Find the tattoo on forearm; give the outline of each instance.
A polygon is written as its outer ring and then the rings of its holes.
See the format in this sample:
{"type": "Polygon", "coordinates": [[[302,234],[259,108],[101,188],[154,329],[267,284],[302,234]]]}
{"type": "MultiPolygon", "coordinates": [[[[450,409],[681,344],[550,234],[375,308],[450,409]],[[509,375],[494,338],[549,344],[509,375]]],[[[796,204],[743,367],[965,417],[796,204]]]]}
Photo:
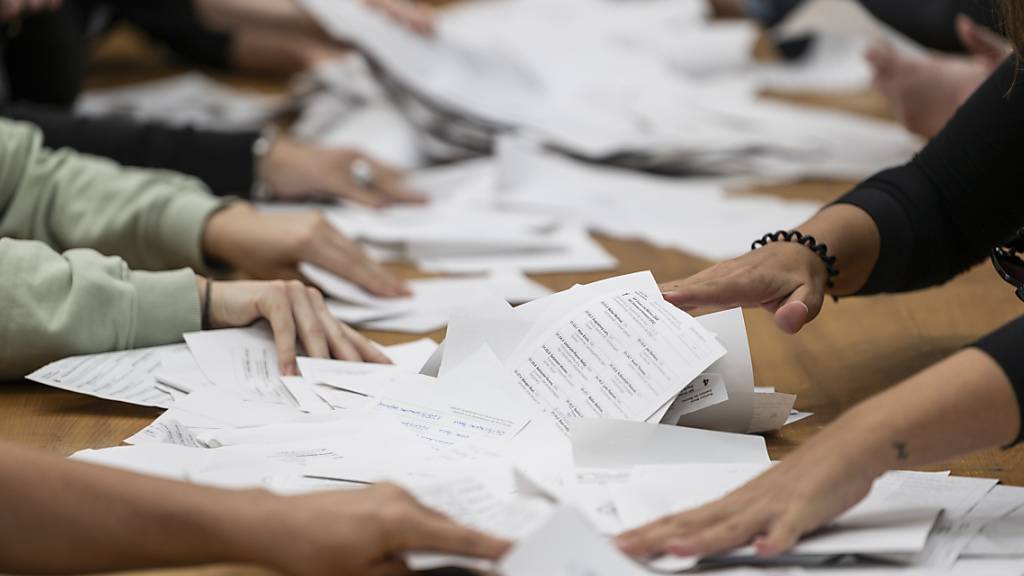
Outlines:
{"type": "Polygon", "coordinates": [[[904,461],[909,459],[909,452],[908,454],[906,443],[901,441],[893,441],[893,447],[896,452],[897,460],[904,461]]]}

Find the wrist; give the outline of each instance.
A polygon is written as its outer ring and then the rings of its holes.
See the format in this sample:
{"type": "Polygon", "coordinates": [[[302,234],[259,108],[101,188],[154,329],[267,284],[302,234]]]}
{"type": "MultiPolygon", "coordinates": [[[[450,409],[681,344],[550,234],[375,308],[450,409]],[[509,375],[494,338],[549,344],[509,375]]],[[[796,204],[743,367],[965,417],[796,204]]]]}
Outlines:
{"type": "Polygon", "coordinates": [[[202,236],[202,249],[207,261],[235,266],[239,260],[239,254],[244,254],[245,246],[240,244],[239,237],[239,231],[244,221],[252,216],[255,212],[252,206],[245,202],[234,202],[211,215],[207,221],[202,236]]]}
{"type": "Polygon", "coordinates": [[[284,533],[282,519],[288,508],[285,498],[262,490],[248,490],[244,491],[225,491],[220,499],[220,512],[211,519],[211,539],[224,554],[223,562],[254,564],[270,568],[281,568],[274,554],[291,535],[284,533]]]}

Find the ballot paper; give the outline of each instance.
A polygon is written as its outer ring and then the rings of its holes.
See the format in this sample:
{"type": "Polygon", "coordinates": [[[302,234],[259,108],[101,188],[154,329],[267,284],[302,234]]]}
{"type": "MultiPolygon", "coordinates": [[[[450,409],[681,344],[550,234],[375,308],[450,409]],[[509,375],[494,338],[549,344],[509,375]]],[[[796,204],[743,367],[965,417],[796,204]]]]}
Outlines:
{"type": "Polygon", "coordinates": [[[387,357],[397,366],[414,371],[418,372],[437,349],[438,345],[434,340],[427,338],[421,338],[409,342],[387,346],[380,347],[387,357]]]}
{"type": "Polygon", "coordinates": [[[618,260],[593,239],[583,226],[567,224],[549,233],[544,239],[550,243],[550,249],[526,253],[498,253],[464,256],[453,255],[417,258],[416,263],[422,271],[433,273],[464,274],[513,270],[529,274],[597,272],[611,270],[618,266],[618,260]]]}
{"type": "MultiPolygon", "coordinates": [[[[486,483],[475,477],[465,477],[410,486],[414,495],[425,505],[444,514],[462,525],[511,541],[517,541],[528,536],[543,524],[553,512],[554,506],[545,499],[525,496],[511,497],[500,494],[486,483]]],[[[407,555],[408,568],[416,571],[455,566],[474,569],[487,570],[493,566],[493,562],[476,559],[442,554],[416,553],[407,555]]]]}
{"type": "Polygon", "coordinates": [[[377,400],[371,411],[392,415],[424,441],[445,447],[469,441],[498,441],[512,439],[535,417],[533,407],[514,394],[511,375],[488,347],[483,346],[458,367],[436,379],[415,374],[381,383],[381,389],[373,394],[377,400]]]}
{"type": "Polygon", "coordinates": [[[595,417],[644,420],[654,413],[725,352],[715,338],[688,315],[665,302],[649,272],[621,277],[569,292],[560,300],[568,306],[554,320],[538,324],[504,363],[511,368],[521,391],[568,432],[572,421],[580,418],[595,417]]]}
{"type": "Polygon", "coordinates": [[[146,83],[114,88],[87,90],[75,102],[75,113],[87,116],[128,116],[139,120],[154,121],[175,125],[187,125],[208,129],[235,131],[244,130],[258,130],[271,119],[281,107],[279,99],[236,90],[215,81],[200,73],[193,72],[146,83]]]}
{"type": "Polygon", "coordinates": [[[184,345],[170,345],[124,351],[70,357],[49,364],[28,375],[27,379],[54,387],[106,399],[140,405],[166,408],[175,400],[171,393],[160,387],[154,375],[161,367],[165,353],[169,351],[179,351],[184,345]]]}
{"type": "Polygon", "coordinates": [[[730,432],[749,432],[753,404],[754,378],[747,335],[742,310],[738,308],[698,317],[697,321],[716,336],[729,353],[709,367],[706,374],[719,374],[725,383],[728,400],[695,412],[682,413],[682,407],[672,407],[660,421],[664,423],[730,432]]]}
{"type": "Polygon", "coordinates": [[[635,466],[701,462],[706,463],[738,462],[767,464],[769,460],[765,440],[759,436],[729,433],[609,419],[581,419],[573,422],[571,436],[575,466],[586,468],[630,468],[635,466]]]}
{"type": "Polygon", "coordinates": [[[346,302],[349,306],[332,305],[329,310],[341,320],[358,323],[397,316],[407,313],[419,314],[433,312],[446,314],[467,300],[483,293],[491,293],[515,303],[524,302],[550,294],[550,290],[530,280],[517,272],[509,272],[482,277],[448,278],[431,278],[410,281],[410,285],[413,295],[408,297],[386,298],[370,295],[357,286],[311,264],[304,264],[300,267],[304,275],[316,284],[330,297],[346,302]]]}
{"type": "Polygon", "coordinates": [[[86,449],[77,452],[70,457],[73,460],[116,468],[142,474],[182,481],[188,480],[188,467],[203,452],[202,448],[189,447],[166,444],[148,444],[136,446],[124,446],[101,449],[86,449]]]}
{"type": "Polygon", "coordinates": [[[771,392],[773,393],[755,393],[753,409],[750,425],[747,431],[752,434],[771,432],[778,430],[784,426],[790,421],[796,399],[795,395],[771,392]]]}
{"type": "Polygon", "coordinates": [[[242,398],[296,406],[296,400],[280,380],[281,370],[277,361],[277,352],[270,328],[263,323],[252,327],[188,333],[183,336],[205,375],[219,388],[242,398]]]}
{"type": "Polygon", "coordinates": [[[985,524],[991,519],[992,513],[988,506],[978,506],[999,481],[992,479],[956,477],[941,478],[921,476],[912,484],[915,491],[911,498],[925,506],[929,505],[941,507],[944,512],[931,533],[924,549],[910,553],[896,551],[881,557],[894,561],[937,569],[947,568],[953,565],[958,557],[985,524]]]}
{"type": "Polygon", "coordinates": [[[609,541],[600,535],[576,509],[564,507],[555,511],[545,524],[521,541],[500,561],[499,572],[506,576],[534,576],[540,574],[555,576],[637,576],[654,574],[623,554],[609,541]]]}
{"type": "Polygon", "coordinates": [[[1020,539],[1020,535],[1024,533],[1024,488],[1007,486],[995,486],[977,506],[982,507],[991,515],[962,552],[962,556],[1017,557],[1024,557],[1024,543],[1020,539]]]}
{"type": "Polygon", "coordinates": [[[657,246],[673,248],[712,260],[720,260],[736,256],[749,250],[750,238],[757,238],[766,229],[798,225],[818,211],[821,204],[814,202],[784,200],[776,197],[728,194],[724,188],[731,183],[725,180],[671,178],[579,162],[543,149],[524,141],[505,140],[499,148],[500,166],[503,172],[500,202],[511,207],[552,211],[581,219],[592,231],[624,239],[642,239],[657,246]]]}

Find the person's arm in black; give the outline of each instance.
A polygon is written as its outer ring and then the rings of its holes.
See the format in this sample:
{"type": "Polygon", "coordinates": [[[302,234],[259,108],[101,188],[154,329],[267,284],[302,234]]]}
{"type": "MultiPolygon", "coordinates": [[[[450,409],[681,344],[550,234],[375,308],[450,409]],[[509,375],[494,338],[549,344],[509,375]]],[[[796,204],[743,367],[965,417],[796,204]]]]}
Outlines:
{"type": "MultiPolygon", "coordinates": [[[[859,0],[862,5],[881,21],[927,47],[943,51],[960,52],[965,51],[956,33],[955,21],[958,14],[965,14],[984,26],[998,31],[997,6],[990,0],[859,0]]],[[[756,18],[768,27],[776,26],[793,10],[802,4],[802,0],[738,0],[746,5],[749,16],[756,18]]]]}
{"type": "Polygon", "coordinates": [[[188,127],[176,127],[112,117],[96,118],[76,117],[60,109],[30,104],[7,104],[0,107],[0,115],[34,123],[40,127],[44,136],[44,146],[51,148],[67,147],[85,153],[107,157],[128,166],[174,170],[195,176],[220,195],[248,196],[253,186],[254,172],[253,144],[260,137],[256,132],[229,133],[201,130],[188,127]]]}
{"type": "MultiPolygon", "coordinates": [[[[880,244],[876,265],[859,294],[908,291],[941,284],[985,260],[992,247],[1010,240],[1024,225],[1024,164],[1021,160],[1019,135],[1024,128],[1024,86],[1014,86],[1016,57],[1009,58],[911,163],[871,177],[837,202],[859,207],[870,215],[878,229],[880,244]]],[[[1024,414],[1024,316],[974,344],[998,362],[1015,387],[1020,407],[1024,414]]]]}
{"type": "Polygon", "coordinates": [[[978,90],[916,158],[906,165],[885,171],[865,181],[837,202],[857,206],[869,214],[877,225],[881,243],[877,263],[860,293],[901,292],[941,284],[985,259],[992,247],[1009,240],[1024,223],[1024,194],[1019,193],[1024,181],[1024,164],[1020,158],[1020,134],[1024,128],[1024,86],[1014,86],[1016,60],[1011,57],[978,90]]]}

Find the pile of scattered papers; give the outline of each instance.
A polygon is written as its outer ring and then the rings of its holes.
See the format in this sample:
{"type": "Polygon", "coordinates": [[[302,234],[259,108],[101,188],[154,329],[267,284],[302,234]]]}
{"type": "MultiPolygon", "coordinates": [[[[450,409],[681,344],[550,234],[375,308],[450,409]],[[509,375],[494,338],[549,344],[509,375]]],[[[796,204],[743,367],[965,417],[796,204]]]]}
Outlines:
{"type": "MultiPolygon", "coordinates": [[[[376,365],[300,357],[301,376],[280,378],[272,339],[266,327],[191,333],[185,344],[64,359],[36,371],[29,379],[77,392],[166,409],[156,420],[118,447],[78,452],[74,458],[195,483],[231,488],[263,487],[283,494],[354,488],[387,479],[402,484],[431,506],[468,525],[519,542],[496,568],[474,559],[425,554],[410,554],[409,565],[420,569],[451,565],[498,569],[502,574],[649,574],[693,568],[699,559],[662,557],[642,566],[620,554],[606,538],[662,516],[711,502],[771,466],[763,437],[738,432],[774,429],[791,419],[792,396],[779,403],[774,392],[754,389],[742,317],[736,310],[695,319],[664,302],[650,273],[638,273],[573,288],[514,308],[493,295],[454,311],[442,346],[426,339],[383,349],[396,364],[376,365]]],[[[968,558],[1024,554],[1014,533],[1024,501],[1024,490],[994,486],[997,481],[898,471],[879,478],[867,499],[821,531],[805,538],[786,559],[797,564],[853,555],[935,570],[953,567],[968,558]]],[[[702,561],[713,566],[758,564],[746,549],[702,561]]]]}
{"type": "MultiPolygon", "coordinates": [[[[456,158],[467,153],[487,153],[499,136],[523,132],[576,155],[632,167],[676,171],[796,177],[863,178],[888,165],[907,161],[922,143],[896,125],[828,111],[793,107],[758,99],[758,92],[776,66],[761,67],[752,57],[752,47],[760,32],[750,23],[723,23],[708,20],[705,0],[656,0],[644,2],[621,2],[610,0],[498,0],[466,3],[441,13],[437,37],[425,38],[388,22],[384,16],[355,2],[302,1],[329,34],[360,46],[384,76],[381,81],[399,107],[373,106],[379,121],[388,115],[387,127],[403,115],[419,136],[449,143],[456,158]]],[[[351,78],[361,66],[345,66],[322,74],[351,78]]],[[[329,132],[324,121],[308,121],[307,127],[329,132]]],[[[353,106],[345,89],[343,100],[353,106]]],[[[361,86],[373,81],[364,79],[355,84],[361,86]]]]}

